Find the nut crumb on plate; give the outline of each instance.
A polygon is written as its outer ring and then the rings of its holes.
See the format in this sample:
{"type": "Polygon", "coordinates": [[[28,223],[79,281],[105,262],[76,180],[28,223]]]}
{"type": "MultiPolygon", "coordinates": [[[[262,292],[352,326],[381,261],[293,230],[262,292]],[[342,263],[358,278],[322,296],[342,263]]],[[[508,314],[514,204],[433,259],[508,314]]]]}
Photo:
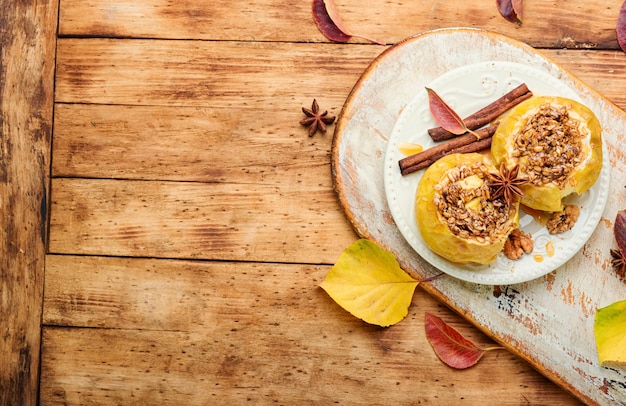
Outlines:
{"type": "Polygon", "coordinates": [[[574,225],[579,217],[580,211],[579,207],[575,205],[566,205],[563,211],[553,213],[551,217],[547,222],[546,226],[550,234],[556,234],[564,232],[570,230],[574,225]]]}

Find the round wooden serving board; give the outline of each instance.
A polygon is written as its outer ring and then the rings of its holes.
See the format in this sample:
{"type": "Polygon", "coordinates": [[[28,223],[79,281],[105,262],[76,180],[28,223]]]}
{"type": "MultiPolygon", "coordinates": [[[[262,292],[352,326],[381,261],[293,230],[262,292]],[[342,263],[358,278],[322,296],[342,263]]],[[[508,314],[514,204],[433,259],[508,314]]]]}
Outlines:
{"type": "Polygon", "coordinates": [[[440,272],[417,254],[398,229],[388,206],[383,175],[387,145],[397,120],[409,102],[430,83],[446,72],[472,64],[491,61],[513,62],[537,69],[555,78],[571,89],[575,96],[595,112],[603,126],[603,138],[610,168],[609,198],[597,226],[582,248],[565,264],[543,276],[515,285],[494,285],[464,281],[447,275],[421,286],[435,297],[462,315],[491,337],[530,363],[541,372],[588,403],[602,404],[617,401],[626,402],[626,372],[599,367],[593,333],[595,309],[626,298],[626,283],[611,270],[609,249],[615,246],[612,231],[613,221],[618,210],[626,207],[624,155],[620,150],[626,131],[626,114],[608,100],[529,46],[498,34],[476,29],[457,28],[432,31],[407,39],[386,50],[371,63],[356,84],[346,102],[336,125],[332,149],[332,171],[334,186],[348,218],[359,235],[374,241],[394,254],[402,267],[416,278],[432,277],[440,272]]]}

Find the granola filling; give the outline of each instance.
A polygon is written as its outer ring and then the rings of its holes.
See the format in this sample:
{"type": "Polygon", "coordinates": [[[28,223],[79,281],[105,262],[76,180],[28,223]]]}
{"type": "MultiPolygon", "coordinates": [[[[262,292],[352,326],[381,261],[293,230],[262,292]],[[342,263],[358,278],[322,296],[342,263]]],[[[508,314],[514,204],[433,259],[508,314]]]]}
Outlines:
{"type": "Polygon", "coordinates": [[[529,118],[515,140],[515,150],[513,155],[523,161],[524,170],[531,183],[538,186],[546,185],[552,182],[559,186],[564,185],[570,173],[584,160],[583,137],[579,129],[581,124],[579,120],[570,116],[568,110],[565,106],[555,107],[547,102],[539,107],[538,112],[529,118]]]}
{"type": "Polygon", "coordinates": [[[491,200],[489,187],[486,181],[489,172],[487,167],[481,163],[470,165],[463,165],[449,169],[435,187],[434,202],[440,218],[445,222],[452,233],[462,239],[473,239],[480,243],[492,243],[508,230],[511,206],[502,199],[491,200]]]}

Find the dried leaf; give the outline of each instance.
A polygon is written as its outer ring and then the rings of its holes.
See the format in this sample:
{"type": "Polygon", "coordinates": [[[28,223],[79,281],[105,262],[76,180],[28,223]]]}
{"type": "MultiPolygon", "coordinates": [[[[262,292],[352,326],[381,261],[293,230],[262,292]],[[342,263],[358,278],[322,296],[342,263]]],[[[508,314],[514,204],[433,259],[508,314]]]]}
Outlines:
{"type": "Polygon", "coordinates": [[[619,249],[623,257],[626,258],[626,210],[621,210],[617,213],[613,229],[616,242],[619,249]]]}
{"type": "Polygon", "coordinates": [[[626,210],[622,210],[617,212],[613,228],[614,237],[617,243],[618,249],[610,249],[611,259],[611,264],[617,275],[622,278],[626,278],[626,210]]]}
{"type": "MultiPolygon", "coordinates": [[[[326,5],[324,0],[313,0],[312,5],[312,11],[314,20],[320,32],[327,38],[333,41],[340,42],[348,42],[352,36],[349,32],[344,32],[332,18],[327,10],[326,5]]],[[[340,23],[342,25],[341,20],[340,23]]]]}
{"type": "Polygon", "coordinates": [[[456,135],[462,134],[468,131],[468,129],[465,125],[462,118],[432,89],[426,88],[428,95],[429,105],[430,111],[437,124],[446,130],[456,135]]]}
{"type": "Polygon", "coordinates": [[[626,0],[622,5],[619,12],[616,30],[618,42],[621,49],[626,53],[626,0]]]}
{"type": "Polygon", "coordinates": [[[522,23],[523,16],[522,11],[522,0],[496,0],[499,12],[505,19],[513,23],[520,24],[522,23]]]}
{"type": "Polygon", "coordinates": [[[520,25],[523,19],[523,0],[512,0],[512,6],[515,13],[520,23],[520,25]]]}
{"type": "Polygon", "coordinates": [[[481,349],[464,337],[456,330],[439,317],[426,312],[425,321],[426,336],[436,354],[441,360],[452,368],[461,369],[469,368],[477,363],[487,350],[481,349]]]}
{"type": "Polygon", "coordinates": [[[383,249],[376,244],[366,239],[360,239],[345,250],[341,255],[320,286],[328,293],[330,297],[342,307],[356,317],[361,319],[368,323],[385,327],[397,323],[406,317],[415,289],[419,283],[400,268],[393,254],[383,249]]]}
{"type": "Polygon", "coordinates": [[[345,25],[343,21],[340,17],[334,2],[334,0],[312,0],[312,10],[313,18],[320,32],[327,38],[333,41],[343,43],[347,42],[353,37],[358,37],[380,45],[386,45],[385,43],[363,36],[352,33],[345,25]]]}
{"type": "Polygon", "coordinates": [[[594,333],[598,354],[599,361],[601,366],[617,368],[617,367],[626,368],[626,299],[612,304],[603,308],[598,309],[595,316],[594,327],[594,333]]]}

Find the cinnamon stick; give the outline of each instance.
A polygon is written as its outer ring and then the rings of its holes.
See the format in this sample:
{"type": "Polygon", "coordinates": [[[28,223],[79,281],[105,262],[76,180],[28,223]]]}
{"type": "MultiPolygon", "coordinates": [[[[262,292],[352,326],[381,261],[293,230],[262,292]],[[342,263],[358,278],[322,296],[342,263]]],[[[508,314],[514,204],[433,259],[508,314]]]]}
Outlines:
{"type": "MultiPolygon", "coordinates": [[[[533,95],[526,84],[521,84],[495,101],[467,117],[463,120],[466,127],[472,131],[487,124],[502,114],[523,101],[529,98],[533,95]]],[[[427,130],[430,136],[436,142],[453,138],[457,136],[441,127],[438,127],[427,130]]]]}
{"type": "MultiPolygon", "coordinates": [[[[404,176],[425,168],[431,165],[443,156],[454,153],[470,153],[482,151],[491,147],[492,140],[492,136],[488,136],[482,139],[448,150],[443,150],[427,159],[419,162],[412,166],[408,166],[404,168],[401,168],[401,174],[404,176]]],[[[491,126],[487,128],[496,127],[497,126],[491,126]]],[[[473,140],[477,140],[475,136],[473,140]]]]}
{"type": "Polygon", "coordinates": [[[414,166],[435,156],[469,144],[485,138],[490,137],[496,132],[497,125],[491,125],[491,126],[478,130],[473,133],[468,133],[434,146],[416,154],[411,155],[399,160],[399,164],[401,171],[405,170],[406,168],[414,166]]]}

